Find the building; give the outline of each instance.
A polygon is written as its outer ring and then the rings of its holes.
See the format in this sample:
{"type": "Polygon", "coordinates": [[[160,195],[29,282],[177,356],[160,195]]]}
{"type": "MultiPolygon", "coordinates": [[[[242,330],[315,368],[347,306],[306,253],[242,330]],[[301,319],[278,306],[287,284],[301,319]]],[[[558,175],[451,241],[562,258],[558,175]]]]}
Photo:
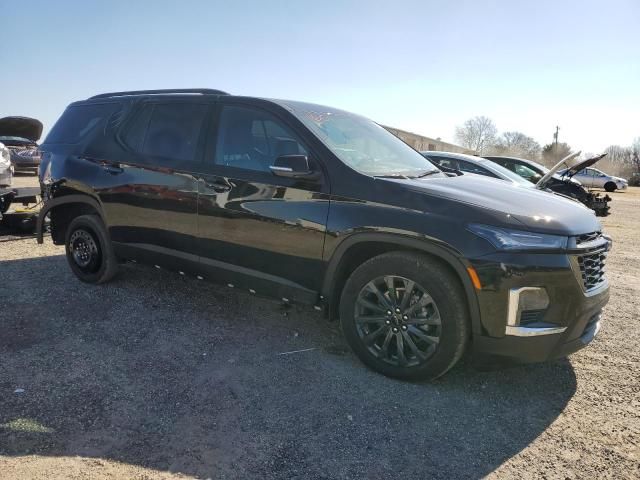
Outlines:
{"type": "Polygon", "coordinates": [[[444,151],[469,154],[475,154],[472,150],[451,143],[445,142],[439,139],[435,139],[391,127],[385,126],[383,125],[384,128],[414,148],[419,151],[425,151],[429,150],[434,151],[444,151]]]}

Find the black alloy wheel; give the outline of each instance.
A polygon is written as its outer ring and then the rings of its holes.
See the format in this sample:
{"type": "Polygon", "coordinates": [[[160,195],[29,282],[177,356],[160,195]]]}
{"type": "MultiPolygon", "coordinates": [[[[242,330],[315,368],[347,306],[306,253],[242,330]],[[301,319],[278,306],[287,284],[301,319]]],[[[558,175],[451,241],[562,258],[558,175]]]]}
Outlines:
{"type": "Polygon", "coordinates": [[[441,317],[436,303],[423,287],[413,280],[401,276],[387,275],[375,279],[368,283],[361,289],[356,302],[354,316],[356,322],[358,335],[370,353],[377,358],[391,365],[401,367],[409,367],[421,365],[434,355],[440,341],[441,329],[441,317]]]}
{"type": "Polygon", "coordinates": [[[467,301],[462,284],[454,271],[440,259],[415,252],[393,251],[369,259],[356,268],[345,282],[340,299],[339,311],[342,330],[349,345],[362,362],[374,370],[390,377],[412,380],[435,379],[447,372],[463,355],[470,336],[470,319],[467,301]]]}

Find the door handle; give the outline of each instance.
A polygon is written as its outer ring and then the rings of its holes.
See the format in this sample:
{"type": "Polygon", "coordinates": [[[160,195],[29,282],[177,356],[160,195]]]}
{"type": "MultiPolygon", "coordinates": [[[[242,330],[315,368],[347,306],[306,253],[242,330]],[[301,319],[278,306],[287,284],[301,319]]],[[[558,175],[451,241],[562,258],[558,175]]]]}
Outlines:
{"type": "Polygon", "coordinates": [[[217,193],[225,193],[231,190],[232,185],[225,181],[221,180],[217,180],[215,181],[205,181],[204,183],[205,187],[212,190],[217,193]]]}
{"type": "Polygon", "coordinates": [[[114,175],[123,173],[124,170],[120,166],[106,163],[102,163],[102,169],[107,172],[114,175]]]}

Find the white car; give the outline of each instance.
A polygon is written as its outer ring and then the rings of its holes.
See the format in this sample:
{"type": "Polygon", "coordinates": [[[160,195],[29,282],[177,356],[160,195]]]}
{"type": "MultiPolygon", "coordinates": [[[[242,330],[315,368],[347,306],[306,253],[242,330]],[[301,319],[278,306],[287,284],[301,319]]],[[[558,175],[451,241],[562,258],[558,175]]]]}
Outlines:
{"type": "Polygon", "coordinates": [[[626,190],[628,186],[628,181],[622,178],[609,175],[597,169],[591,167],[581,170],[572,177],[579,181],[585,188],[603,188],[608,192],[612,192],[616,190],[626,190]]]}
{"type": "Polygon", "coordinates": [[[11,161],[11,154],[9,149],[2,143],[0,143],[0,187],[6,187],[11,186],[12,182],[13,172],[13,167],[11,161]]]}

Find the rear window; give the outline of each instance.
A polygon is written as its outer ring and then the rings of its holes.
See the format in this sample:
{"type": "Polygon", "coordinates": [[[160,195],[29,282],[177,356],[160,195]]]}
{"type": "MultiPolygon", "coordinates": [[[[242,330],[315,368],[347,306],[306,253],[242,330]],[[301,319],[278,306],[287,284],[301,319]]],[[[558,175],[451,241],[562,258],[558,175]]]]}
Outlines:
{"type": "Polygon", "coordinates": [[[77,105],[68,107],[54,126],[46,138],[45,143],[54,144],[75,144],[81,142],[83,139],[97,128],[104,127],[104,122],[115,110],[119,108],[119,104],[111,103],[99,104],[77,105]]]}

